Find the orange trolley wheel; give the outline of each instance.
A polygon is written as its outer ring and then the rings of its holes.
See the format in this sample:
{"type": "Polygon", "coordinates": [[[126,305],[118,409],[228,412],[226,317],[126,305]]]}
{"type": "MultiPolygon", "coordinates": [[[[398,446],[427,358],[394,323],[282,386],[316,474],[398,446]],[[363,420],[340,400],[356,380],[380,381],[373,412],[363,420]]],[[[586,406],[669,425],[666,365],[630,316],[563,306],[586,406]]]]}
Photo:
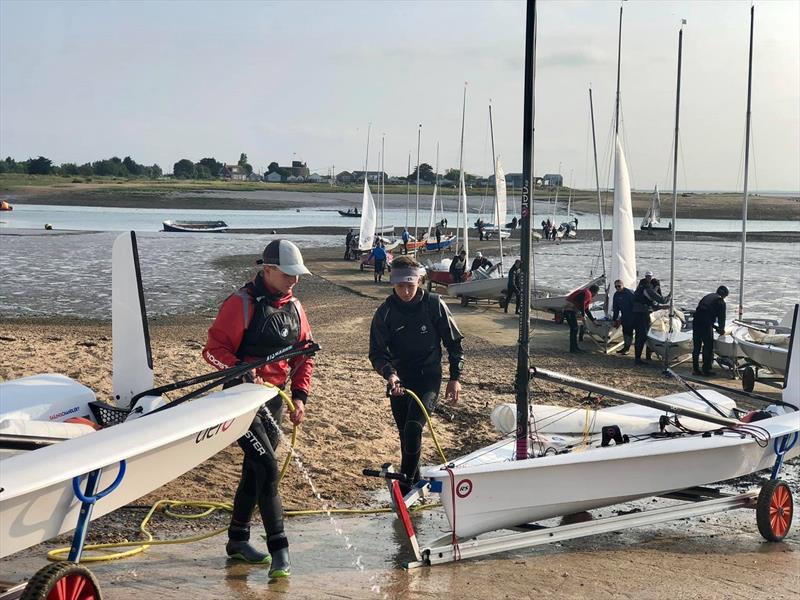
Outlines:
{"type": "Polygon", "coordinates": [[[793,511],[793,500],[789,485],[778,479],[768,481],[762,486],[758,499],[756,509],[757,524],[760,533],[766,540],[775,542],[780,541],[787,535],[791,526],[793,511]]]}
{"type": "Polygon", "coordinates": [[[89,569],[81,565],[66,561],[52,564],[42,568],[30,579],[19,600],[101,600],[102,598],[98,581],[89,569]]]}

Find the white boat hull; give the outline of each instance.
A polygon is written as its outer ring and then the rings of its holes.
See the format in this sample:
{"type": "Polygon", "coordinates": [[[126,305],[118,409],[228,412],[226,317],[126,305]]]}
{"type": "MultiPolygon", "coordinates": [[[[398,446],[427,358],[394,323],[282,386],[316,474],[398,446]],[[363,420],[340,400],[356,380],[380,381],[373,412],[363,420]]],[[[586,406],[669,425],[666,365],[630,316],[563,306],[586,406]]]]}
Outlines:
{"type": "Polygon", "coordinates": [[[473,279],[469,281],[448,286],[448,294],[455,297],[462,297],[482,299],[499,299],[503,290],[507,289],[507,279],[499,277],[482,279],[473,279]]]}
{"type": "Polygon", "coordinates": [[[83,490],[86,473],[103,468],[97,491],[105,490],[118,475],[120,461],[126,460],[126,472],[118,488],[95,504],[92,519],[97,518],[133,501],[188,471],[234,442],[247,431],[258,408],[276,393],[261,386],[242,384],[163,411],[35,450],[13,455],[0,460],[2,487],[0,491],[0,558],[75,529],[81,505],[72,491],[72,477],[81,477],[83,490]]]}
{"type": "Polygon", "coordinates": [[[769,344],[760,344],[750,339],[746,332],[746,328],[742,327],[735,332],[736,343],[749,360],[776,373],[783,375],[787,372],[788,348],[769,344]]]}
{"type": "Polygon", "coordinates": [[[693,347],[693,340],[691,332],[679,331],[666,332],[650,330],[647,337],[647,346],[660,357],[667,357],[672,361],[684,358],[691,355],[693,347]]]}
{"type": "MultiPolygon", "coordinates": [[[[442,466],[425,469],[424,476],[442,483],[441,500],[451,527],[461,539],[487,532],[678,490],[734,478],[768,468],[775,463],[775,455],[772,442],[763,449],[751,438],[733,434],[708,437],[696,436],[668,439],[657,439],[519,461],[509,460],[516,440],[507,439],[456,461],[450,472],[442,466]],[[508,461],[497,463],[505,453],[508,461]]],[[[758,422],[760,427],[769,429],[773,439],[800,430],[800,413],[793,413],[758,422]]],[[[800,444],[796,444],[786,459],[800,455],[800,444]]]]}

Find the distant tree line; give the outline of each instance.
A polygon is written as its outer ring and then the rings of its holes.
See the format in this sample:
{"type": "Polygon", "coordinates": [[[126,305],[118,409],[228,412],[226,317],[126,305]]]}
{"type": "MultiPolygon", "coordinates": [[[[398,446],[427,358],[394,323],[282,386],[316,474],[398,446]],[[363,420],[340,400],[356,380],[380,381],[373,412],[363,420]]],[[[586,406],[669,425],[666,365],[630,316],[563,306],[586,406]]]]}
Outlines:
{"type": "MultiPolygon", "coordinates": [[[[176,178],[189,179],[216,179],[221,177],[225,164],[218,161],[212,157],[210,158],[204,158],[195,163],[188,159],[181,159],[173,165],[173,174],[176,178]]],[[[243,168],[247,176],[253,173],[253,168],[248,162],[246,153],[241,153],[237,165],[243,168]]]]}
{"type": "Polygon", "coordinates": [[[0,161],[0,173],[15,173],[36,175],[91,176],[137,177],[154,179],[162,176],[162,169],[156,164],[149,166],[138,163],[129,156],[122,159],[114,157],[80,165],[73,163],[63,163],[59,165],[54,165],[51,160],[42,155],[35,159],[31,158],[25,161],[17,161],[9,157],[0,161]]]}

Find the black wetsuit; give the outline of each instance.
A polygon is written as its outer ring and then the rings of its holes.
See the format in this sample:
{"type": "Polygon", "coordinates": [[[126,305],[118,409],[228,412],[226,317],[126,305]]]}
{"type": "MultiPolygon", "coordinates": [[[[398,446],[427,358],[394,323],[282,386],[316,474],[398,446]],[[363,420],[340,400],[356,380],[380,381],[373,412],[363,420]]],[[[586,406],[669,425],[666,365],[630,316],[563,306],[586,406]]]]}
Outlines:
{"type": "Polygon", "coordinates": [[[715,320],[717,324],[717,330],[721,333],[724,329],[726,314],[726,305],[724,300],[718,293],[710,293],[703,297],[698,305],[693,318],[693,348],[692,355],[694,372],[700,371],[699,360],[701,352],[703,359],[703,372],[710,374],[713,362],[713,332],[715,320]]]}
{"type": "MultiPolygon", "coordinates": [[[[449,361],[449,380],[458,380],[463,368],[462,336],[447,307],[438,295],[419,290],[414,299],[407,304],[393,294],[378,308],[371,323],[369,358],[374,369],[387,380],[393,374],[397,374],[404,388],[411,390],[419,397],[429,413],[435,408],[441,386],[442,374],[442,344],[447,349],[449,361]]],[[[419,479],[418,467],[421,449],[421,441],[425,418],[415,400],[409,394],[391,397],[391,408],[400,437],[402,458],[400,471],[413,483],[419,479]]],[[[408,491],[410,485],[402,485],[404,493],[408,491]]]]}
{"type": "Polygon", "coordinates": [[[650,326],[650,316],[653,311],[659,304],[663,304],[667,300],[644,279],[642,279],[634,292],[633,311],[633,320],[635,332],[635,358],[636,362],[641,362],[641,355],[646,343],[647,336],[650,326]]]}

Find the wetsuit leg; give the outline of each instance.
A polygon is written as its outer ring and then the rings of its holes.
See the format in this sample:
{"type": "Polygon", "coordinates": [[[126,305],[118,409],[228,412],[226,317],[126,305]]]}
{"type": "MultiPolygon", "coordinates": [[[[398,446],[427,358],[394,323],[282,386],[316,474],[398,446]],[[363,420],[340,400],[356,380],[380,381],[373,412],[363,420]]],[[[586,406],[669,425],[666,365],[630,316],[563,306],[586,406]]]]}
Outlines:
{"type": "MultiPolygon", "coordinates": [[[[400,437],[401,449],[401,462],[400,471],[408,477],[409,484],[401,486],[403,493],[407,493],[413,483],[419,480],[419,462],[421,451],[422,432],[426,422],[425,418],[418,404],[411,396],[407,395],[391,398],[391,406],[400,437]]],[[[417,381],[401,378],[403,385],[418,395],[429,414],[433,411],[436,405],[441,385],[441,372],[417,381]]]]}
{"type": "Polygon", "coordinates": [[[575,311],[569,310],[564,312],[564,317],[568,324],[570,329],[569,336],[569,342],[570,344],[569,351],[574,352],[578,351],[578,342],[577,338],[579,329],[577,321],[577,315],[575,311]]]}
{"type": "Polygon", "coordinates": [[[700,333],[702,340],[703,350],[702,348],[703,368],[703,372],[707,374],[711,373],[713,362],[713,324],[708,324],[701,329],[700,333]]]}
{"type": "Polygon", "coordinates": [[[270,552],[289,546],[284,531],[282,505],[278,490],[279,467],[275,450],[280,438],[276,424],[282,417],[282,403],[272,400],[268,404],[272,420],[265,412],[259,411],[249,430],[238,442],[244,453],[242,468],[242,476],[234,499],[230,535],[231,539],[249,539],[249,527],[243,532],[243,525],[249,524],[253,509],[258,505],[264,527],[268,535],[267,544],[270,552]]]}
{"type": "Polygon", "coordinates": [[[643,312],[638,312],[634,314],[635,340],[635,357],[637,361],[641,361],[641,355],[646,343],[647,333],[649,329],[650,321],[650,317],[649,313],[643,312]]]}
{"type": "Polygon", "coordinates": [[[702,325],[696,321],[693,324],[693,342],[692,359],[693,369],[696,373],[700,371],[699,357],[700,357],[702,346],[702,335],[701,331],[702,325]]]}

